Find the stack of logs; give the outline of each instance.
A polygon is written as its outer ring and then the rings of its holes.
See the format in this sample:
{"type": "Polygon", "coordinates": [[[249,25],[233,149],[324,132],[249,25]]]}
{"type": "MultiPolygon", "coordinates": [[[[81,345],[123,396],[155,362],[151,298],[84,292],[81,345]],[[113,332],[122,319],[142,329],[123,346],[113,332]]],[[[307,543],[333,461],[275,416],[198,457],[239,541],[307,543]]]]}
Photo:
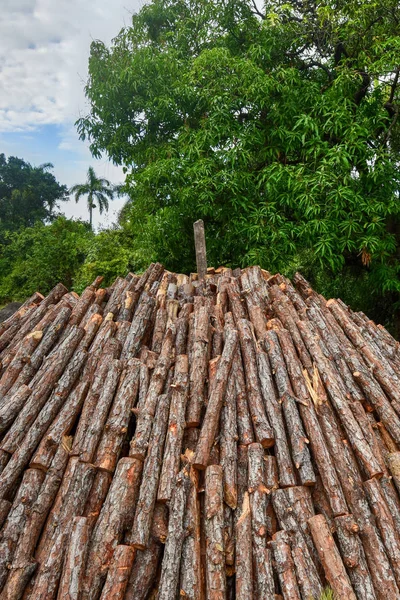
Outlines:
{"type": "Polygon", "coordinates": [[[298,273],[292,281],[254,267],[241,270],[209,269],[205,279],[173,274],[156,262],[141,277],[131,274],[102,290],[100,277],[79,296],[59,283],[46,298],[36,293],[0,327],[0,600],[118,600],[173,599],[318,600],[326,586],[330,586],[339,600],[400,600],[400,348],[388,332],[361,313],[352,312],[339,300],[324,300],[298,273]]]}

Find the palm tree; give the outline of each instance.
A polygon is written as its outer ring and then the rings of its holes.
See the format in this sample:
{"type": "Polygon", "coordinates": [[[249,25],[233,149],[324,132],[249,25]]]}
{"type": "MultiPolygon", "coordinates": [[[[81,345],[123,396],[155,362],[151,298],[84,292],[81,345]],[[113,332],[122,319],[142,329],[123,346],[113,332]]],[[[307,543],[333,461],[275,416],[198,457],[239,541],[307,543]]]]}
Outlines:
{"type": "Polygon", "coordinates": [[[87,202],[89,213],[90,226],[92,229],[92,216],[93,210],[96,206],[95,201],[96,201],[101,215],[103,210],[108,211],[109,207],[109,199],[112,200],[114,196],[114,189],[110,182],[106,178],[98,178],[92,166],[88,167],[87,180],[84,184],[75,184],[69,191],[70,193],[75,195],[75,201],[78,202],[82,196],[88,195],[87,202]]]}

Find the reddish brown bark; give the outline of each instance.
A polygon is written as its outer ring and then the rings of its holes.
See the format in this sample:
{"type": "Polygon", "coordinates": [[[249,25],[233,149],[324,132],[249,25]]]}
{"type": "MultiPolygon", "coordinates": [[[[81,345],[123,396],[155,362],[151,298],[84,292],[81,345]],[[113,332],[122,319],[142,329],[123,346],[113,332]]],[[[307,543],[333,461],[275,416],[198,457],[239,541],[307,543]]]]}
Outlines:
{"type": "Polygon", "coordinates": [[[125,600],[148,600],[150,592],[156,582],[156,576],[161,555],[161,544],[155,540],[151,540],[149,547],[144,551],[137,550],[135,556],[125,596],[125,600]]]}
{"type": "Polygon", "coordinates": [[[340,598],[345,598],[351,600],[356,600],[356,596],[353,589],[339,553],[330,531],[327,523],[323,515],[317,515],[309,519],[310,532],[313,538],[327,579],[335,594],[340,598]]]}
{"type": "Polygon", "coordinates": [[[159,501],[168,502],[171,497],[175,478],[179,471],[180,465],[180,456],[182,449],[182,445],[185,426],[185,414],[188,395],[188,359],[187,355],[179,355],[176,360],[174,380],[172,386],[173,387],[169,417],[168,427],[165,444],[162,467],[157,497],[159,501]]]}
{"type": "Polygon", "coordinates": [[[210,315],[206,306],[201,306],[194,315],[193,341],[190,350],[189,371],[190,369],[190,393],[186,413],[186,421],[188,427],[197,427],[200,423],[201,411],[204,404],[204,388],[207,374],[208,358],[210,338],[210,315]]]}
{"type": "Polygon", "coordinates": [[[135,554],[135,550],[129,546],[121,545],[116,547],[109,569],[106,581],[101,594],[101,600],[107,600],[111,598],[114,600],[123,600],[125,596],[125,592],[127,587],[132,567],[135,554]]]}
{"type": "Polygon", "coordinates": [[[295,568],[291,552],[290,546],[284,532],[278,532],[273,536],[273,540],[270,544],[274,553],[275,566],[278,576],[282,593],[285,600],[302,600],[297,582],[295,568]]]}
{"type": "Polygon", "coordinates": [[[252,552],[252,535],[251,516],[249,496],[245,491],[241,508],[241,513],[236,523],[236,560],[235,564],[236,570],[236,596],[237,600],[252,600],[253,596],[253,575],[252,552]]]}
{"type": "Polygon", "coordinates": [[[238,341],[238,334],[236,330],[232,329],[228,329],[225,341],[224,349],[219,363],[215,379],[200,433],[193,464],[197,468],[204,469],[206,468],[218,426],[222,405],[233,360],[234,355],[238,341]]]}
{"type": "Polygon", "coordinates": [[[79,600],[82,590],[82,585],[89,538],[89,525],[86,517],[76,517],[73,521],[68,546],[66,553],[59,587],[57,596],[57,600],[79,600]]]}

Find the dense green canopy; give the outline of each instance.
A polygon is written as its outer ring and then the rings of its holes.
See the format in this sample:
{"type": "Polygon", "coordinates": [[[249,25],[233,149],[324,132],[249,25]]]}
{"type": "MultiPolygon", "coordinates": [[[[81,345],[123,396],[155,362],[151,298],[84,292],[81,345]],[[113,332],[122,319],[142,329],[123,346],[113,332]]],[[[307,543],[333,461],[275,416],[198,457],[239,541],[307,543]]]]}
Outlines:
{"type": "Polygon", "coordinates": [[[4,154],[0,154],[0,237],[7,231],[15,231],[21,227],[28,227],[39,221],[48,221],[54,218],[59,201],[67,200],[67,188],[59,183],[50,171],[52,167],[50,163],[35,167],[19,158],[13,157],[6,158],[4,154]]]}

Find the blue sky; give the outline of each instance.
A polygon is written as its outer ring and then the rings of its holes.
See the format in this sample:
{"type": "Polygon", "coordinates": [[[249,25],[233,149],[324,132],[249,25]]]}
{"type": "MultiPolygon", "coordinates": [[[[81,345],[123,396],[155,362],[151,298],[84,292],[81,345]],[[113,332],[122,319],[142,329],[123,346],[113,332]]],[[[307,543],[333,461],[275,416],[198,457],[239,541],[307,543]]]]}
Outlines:
{"type": "MultiPolygon", "coordinates": [[[[0,23],[0,152],[20,157],[36,165],[49,162],[54,163],[54,173],[60,182],[69,186],[84,181],[88,166],[93,165],[98,174],[116,183],[123,179],[121,170],[105,160],[96,161],[91,156],[87,146],[79,140],[74,125],[75,120],[87,111],[83,88],[87,75],[87,66],[90,44],[93,39],[101,39],[108,44],[124,25],[129,25],[132,13],[140,9],[144,0],[27,0],[1,0],[0,23]]],[[[114,200],[109,215],[95,216],[95,226],[112,224],[123,200],[114,200]]],[[[72,201],[63,205],[63,211],[69,216],[87,218],[85,203],[77,205],[72,201]]]]}

